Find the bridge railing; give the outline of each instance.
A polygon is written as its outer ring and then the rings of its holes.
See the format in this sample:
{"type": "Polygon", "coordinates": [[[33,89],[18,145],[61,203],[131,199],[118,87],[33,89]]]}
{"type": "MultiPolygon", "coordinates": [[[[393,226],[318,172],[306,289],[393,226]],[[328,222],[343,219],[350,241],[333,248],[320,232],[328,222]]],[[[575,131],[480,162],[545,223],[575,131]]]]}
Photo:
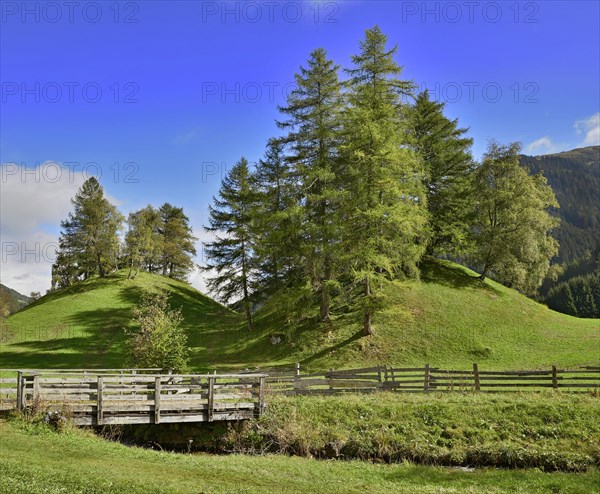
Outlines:
{"type": "MultiPolygon", "coordinates": [[[[19,371],[13,388],[2,388],[0,392],[9,404],[18,409],[38,408],[58,410],[71,418],[79,425],[191,422],[247,419],[263,412],[264,406],[265,375],[221,374],[181,374],[93,373],[89,371],[85,375],[52,371],[29,373],[19,371]]],[[[2,382],[2,386],[12,383],[2,382]]]]}

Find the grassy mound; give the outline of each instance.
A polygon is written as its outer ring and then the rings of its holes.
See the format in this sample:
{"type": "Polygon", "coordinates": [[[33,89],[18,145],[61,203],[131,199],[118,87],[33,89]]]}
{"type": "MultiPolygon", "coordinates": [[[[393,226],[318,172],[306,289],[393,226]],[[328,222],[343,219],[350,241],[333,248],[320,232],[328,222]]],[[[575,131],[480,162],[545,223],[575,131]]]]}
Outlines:
{"type": "Polygon", "coordinates": [[[472,362],[479,362],[481,370],[489,369],[546,368],[553,364],[565,367],[598,363],[600,352],[600,320],[579,319],[552,311],[515,291],[489,280],[480,284],[474,272],[450,262],[431,261],[424,264],[420,281],[395,282],[385,290],[385,310],[377,314],[375,320],[376,334],[368,338],[360,337],[360,316],[340,308],[335,310],[331,324],[325,327],[315,323],[314,312],[308,311],[299,316],[287,309],[289,300],[273,300],[258,312],[255,332],[247,332],[241,315],[234,313],[186,284],[143,272],[131,281],[123,270],[103,279],[95,278],[46,296],[12,316],[0,334],[0,366],[8,368],[122,367],[125,360],[123,328],[131,324],[132,310],[144,290],[161,288],[171,291],[173,307],[183,307],[184,323],[192,349],[192,367],[196,370],[231,369],[253,367],[289,366],[298,361],[307,369],[343,368],[387,363],[397,365],[422,365],[427,362],[438,367],[469,368],[472,362]]]}

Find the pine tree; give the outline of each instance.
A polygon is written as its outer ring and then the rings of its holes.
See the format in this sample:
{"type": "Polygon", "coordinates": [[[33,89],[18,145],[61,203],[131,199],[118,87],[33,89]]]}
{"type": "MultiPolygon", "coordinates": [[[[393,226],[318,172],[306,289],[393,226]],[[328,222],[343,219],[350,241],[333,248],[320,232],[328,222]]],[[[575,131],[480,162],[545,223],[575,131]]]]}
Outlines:
{"type": "Polygon", "coordinates": [[[256,239],[255,250],[257,270],[257,277],[254,289],[264,298],[296,282],[299,276],[298,264],[300,264],[298,249],[300,238],[300,210],[297,191],[292,172],[286,161],[281,142],[271,139],[268,144],[264,159],[260,160],[252,176],[253,186],[256,192],[256,211],[253,235],[256,239]]]}
{"type": "Polygon", "coordinates": [[[550,236],[550,231],[557,226],[558,220],[549,214],[548,209],[559,207],[554,194],[541,173],[531,176],[526,169],[519,164],[520,145],[516,142],[506,146],[491,142],[480,166],[474,173],[475,217],[472,233],[475,248],[472,259],[482,267],[481,277],[483,281],[491,271],[499,281],[532,295],[542,283],[550,266],[550,259],[558,252],[558,245],[555,239],[550,236]]]}
{"type": "Polygon", "coordinates": [[[424,184],[426,191],[431,235],[428,246],[429,253],[460,253],[467,240],[470,220],[469,215],[470,189],[468,181],[469,174],[473,167],[473,161],[470,150],[473,140],[465,136],[468,129],[458,127],[458,121],[448,119],[444,114],[444,104],[431,100],[427,90],[418,95],[414,104],[408,112],[411,144],[424,165],[424,184]]]}
{"type": "Polygon", "coordinates": [[[93,275],[99,275],[103,277],[109,272],[116,267],[119,247],[118,231],[121,229],[124,218],[117,210],[104,196],[104,192],[102,187],[95,177],[90,177],[82,186],[72,200],[73,210],[65,221],[61,222],[62,231],[59,241],[59,249],[56,262],[53,268],[53,283],[57,286],[67,286],[79,278],[86,279],[93,275]]]}
{"type": "Polygon", "coordinates": [[[286,107],[280,107],[280,112],[287,116],[287,120],[279,122],[279,127],[289,132],[280,140],[287,145],[289,161],[298,184],[302,209],[302,235],[299,247],[306,277],[320,300],[320,321],[327,322],[330,317],[330,285],[335,284],[336,254],[338,247],[336,240],[340,226],[337,208],[340,194],[336,170],[340,137],[341,112],[343,108],[340,82],[338,78],[339,67],[329,60],[324,49],[316,49],[311,54],[306,68],[302,67],[295,76],[296,88],[289,94],[286,107]]]}
{"type": "Polygon", "coordinates": [[[160,242],[162,275],[181,280],[186,280],[188,275],[193,269],[195,265],[192,256],[196,255],[195,241],[198,240],[194,236],[187,217],[182,208],[176,207],[168,203],[164,203],[159,209],[160,220],[159,233],[161,238],[160,242]]]}
{"type": "Polygon", "coordinates": [[[406,142],[406,129],[401,118],[401,96],[412,93],[413,83],[399,79],[401,69],[393,59],[398,47],[386,49],[387,37],[376,27],[367,31],[365,38],[360,44],[361,54],[352,57],[354,68],[349,70],[349,107],[345,115],[343,156],[346,168],[344,176],[348,197],[344,204],[344,240],[343,247],[347,268],[355,284],[362,286],[363,331],[365,335],[372,334],[373,315],[380,302],[380,287],[390,279],[403,273],[411,275],[418,273],[416,266],[423,253],[427,219],[421,169],[417,158],[406,142]]]}
{"type": "Polygon", "coordinates": [[[249,331],[253,330],[251,289],[254,267],[253,237],[252,236],[256,199],[247,160],[242,157],[222,181],[218,198],[213,198],[214,205],[209,208],[209,226],[205,227],[205,231],[216,233],[216,239],[205,244],[205,253],[208,260],[204,269],[216,271],[216,275],[208,280],[208,287],[216,293],[219,299],[225,303],[229,303],[240,295],[245,311],[247,327],[249,331]]]}

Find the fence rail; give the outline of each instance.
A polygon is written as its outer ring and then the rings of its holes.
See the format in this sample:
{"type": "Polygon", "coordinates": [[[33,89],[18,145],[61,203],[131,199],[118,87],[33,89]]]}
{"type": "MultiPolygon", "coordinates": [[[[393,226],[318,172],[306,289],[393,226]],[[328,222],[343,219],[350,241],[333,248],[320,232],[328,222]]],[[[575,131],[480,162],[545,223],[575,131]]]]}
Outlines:
{"type": "Polygon", "coordinates": [[[317,394],[335,394],[349,392],[365,392],[386,391],[416,393],[464,391],[487,392],[503,392],[544,389],[544,388],[576,391],[597,390],[600,386],[600,367],[587,366],[576,369],[560,369],[554,366],[546,370],[525,370],[503,371],[481,370],[478,364],[474,364],[470,370],[443,369],[426,365],[422,367],[406,367],[378,366],[366,368],[343,370],[330,370],[326,372],[301,374],[299,364],[294,370],[280,371],[276,375],[270,374],[267,380],[268,391],[290,395],[317,394]]]}

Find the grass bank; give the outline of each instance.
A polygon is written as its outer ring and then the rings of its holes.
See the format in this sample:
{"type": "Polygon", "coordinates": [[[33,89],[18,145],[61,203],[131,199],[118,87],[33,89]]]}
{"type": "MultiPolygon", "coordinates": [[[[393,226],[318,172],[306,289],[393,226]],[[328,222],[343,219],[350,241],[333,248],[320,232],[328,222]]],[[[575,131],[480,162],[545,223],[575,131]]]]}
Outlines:
{"type": "Polygon", "coordinates": [[[541,393],[482,395],[402,395],[383,393],[371,395],[351,395],[335,397],[273,397],[265,414],[259,419],[230,430],[227,436],[228,447],[233,450],[255,452],[274,452],[292,455],[397,462],[408,461],[420,464],[476,467],[489,466],[508,468],[538,468],[548,471],[581,471],[600,466],[600,399],[589,395],[541,393]]]}
{"type": "Polygon", "coordinates": [[[71,494],[137,493],[178,494],[280,493],[301,494],[321,493],[336,494],[369,493],[439,494],[447,493],[492,494],[540,493],[591,494],[599,492],[600,473],[595,468],[585,473],[545,473],[538,470],[508,470],[484,469],[471,471],[406,464],[398,465],[377,465],[356,461],[316,461],[303,458],[272,455],[257,457],[238,455],[221,456],[176,454],[135,448],[104,440],[84,431],[74,430],[58,433],[44,426],[12,421],[0,421],[0,492],[15,494],[54,494],[67,492],[71,494]]]}

